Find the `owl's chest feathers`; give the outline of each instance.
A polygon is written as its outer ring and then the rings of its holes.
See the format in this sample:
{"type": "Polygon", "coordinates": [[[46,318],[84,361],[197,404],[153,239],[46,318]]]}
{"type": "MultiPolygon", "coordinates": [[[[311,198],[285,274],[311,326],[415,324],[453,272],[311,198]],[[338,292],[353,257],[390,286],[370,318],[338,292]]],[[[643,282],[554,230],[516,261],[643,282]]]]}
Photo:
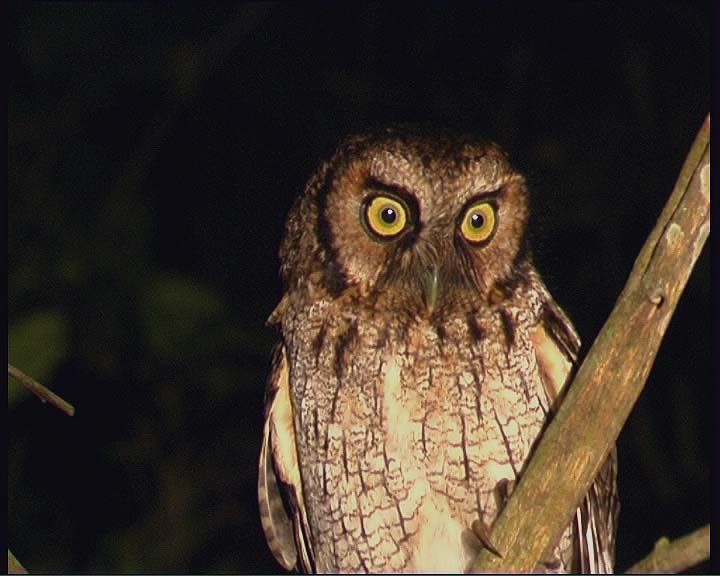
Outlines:
{"type": "Polygon", "coordinates": [[[534,389],[538,375],[530,333],[537,320],[532,311],[518,307],[499,307],[441,320],[380,315],[371,309],[358,309],[352,315],[337,313],[328,305],[318,305],[303,311],[303,318],[295,317],[295,324],[303,324],[303,330],[287,330],[293,336],[286,342],[291,358],[291,383],[295,408],[309,437],[316,442],[320,440],[315,427],[334,425],[349,427],[381,423],[393,424],[401,413],[411,413],[414,420],[426,419],[438,410],[447,415],[473,411],[478,420],[485,420],[484,409],[494,407],[504,414],[513,414],[513,403],[522,413],[522,405],[531,403],[538,390],[534,389]]]}
{"type": "Polygon", "coordinates": [[[458,547],[458,558],[467,563],[476,550],[467,544],[471,522],[480,516],[490,523],[503,503],[498,486],[517,477],[546,418],[546,405],[529,333],[533,319],[527,310],[504,308],[446,320],[440,328],[427,320],[401,321],[397,317],[379,318],[364,310],[347,318],[321,306],[309,311],[304,330],[292,330],[293,338],[287,343],[291,359],[290,379],[300,462],[313,529],[329,538],[328,554],[336,560],[349,549],[359,546],[380,546],[373,556],[357,556],[367,563],[376,558],[375,569],[441,569],[416,557],[409,565],[408,539],[422,540],[421,549],[433,551],[435,545],[458,547]]]}

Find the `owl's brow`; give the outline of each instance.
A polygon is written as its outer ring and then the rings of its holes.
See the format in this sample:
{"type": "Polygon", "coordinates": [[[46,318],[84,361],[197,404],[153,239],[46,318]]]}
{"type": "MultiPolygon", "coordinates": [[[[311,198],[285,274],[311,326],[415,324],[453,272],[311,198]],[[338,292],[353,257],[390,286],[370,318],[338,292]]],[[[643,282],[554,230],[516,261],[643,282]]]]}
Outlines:
{"type": "Polygon", "coordinates": [[[375,191],[388,193],[405,198],[412,195],[410,191],[401,185],[388,183],[374,176],[369,176],[365,182],[365,188],[375,191]]]}

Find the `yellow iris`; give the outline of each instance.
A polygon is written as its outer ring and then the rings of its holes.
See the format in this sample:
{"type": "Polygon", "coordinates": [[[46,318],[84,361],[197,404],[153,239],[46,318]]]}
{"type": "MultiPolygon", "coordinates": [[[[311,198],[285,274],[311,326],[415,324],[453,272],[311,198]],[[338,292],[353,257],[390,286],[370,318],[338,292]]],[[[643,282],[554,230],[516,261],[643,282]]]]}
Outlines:
{"type": "Polygon", "coordinates": [[[364,222],[367,230],[380,239],[391,239],[399,234],[405,229],[408,218],[407,208],[402,201],[392,197],[379,195],[373,198],[365,205],[364,216],[364,222]]]}
{"type": "Polygon", "coordinates": [[[481,243],[487,241],[492,235],[495,229],[496,223],[496,215],[494,206],[490,203],[486,201],[479,201],[472,204],[466,211],[460,224],[460,230],[464,238],[471,243],[481,243]]]}

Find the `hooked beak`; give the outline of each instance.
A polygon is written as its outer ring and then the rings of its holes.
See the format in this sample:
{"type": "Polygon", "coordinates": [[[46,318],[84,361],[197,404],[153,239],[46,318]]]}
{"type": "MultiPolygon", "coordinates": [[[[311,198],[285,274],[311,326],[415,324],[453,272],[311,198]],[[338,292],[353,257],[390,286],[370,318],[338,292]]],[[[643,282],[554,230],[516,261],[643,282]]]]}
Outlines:
{"type": "Polygon", "coordinates": [[[434,265],[427,269],[423,277],[422,282],[423,293],[426,307],[428,313],[432,314],[438,300],[440,292],[440,272],[437,266],[434,265]]]}

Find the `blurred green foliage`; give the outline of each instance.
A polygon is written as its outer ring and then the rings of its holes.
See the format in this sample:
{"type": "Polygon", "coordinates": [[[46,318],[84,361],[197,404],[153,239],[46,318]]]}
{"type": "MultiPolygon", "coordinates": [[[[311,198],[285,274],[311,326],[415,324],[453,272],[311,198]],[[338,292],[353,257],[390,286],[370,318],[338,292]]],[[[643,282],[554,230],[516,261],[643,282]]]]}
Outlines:
{"type": "MultiPolygon", "coordinates": [[[[8,357],[24,368],[25,371],[41,381],[48,381],[61,362],[65,360],[67,352],[68,329],[65,317],[58,311],[47,310],[34,312],[8,326],[8,357]]],[[[8,407],[12,408],[14,404],[23,399],[29,394],[28,390],[8,377],[8,407]]]]}

